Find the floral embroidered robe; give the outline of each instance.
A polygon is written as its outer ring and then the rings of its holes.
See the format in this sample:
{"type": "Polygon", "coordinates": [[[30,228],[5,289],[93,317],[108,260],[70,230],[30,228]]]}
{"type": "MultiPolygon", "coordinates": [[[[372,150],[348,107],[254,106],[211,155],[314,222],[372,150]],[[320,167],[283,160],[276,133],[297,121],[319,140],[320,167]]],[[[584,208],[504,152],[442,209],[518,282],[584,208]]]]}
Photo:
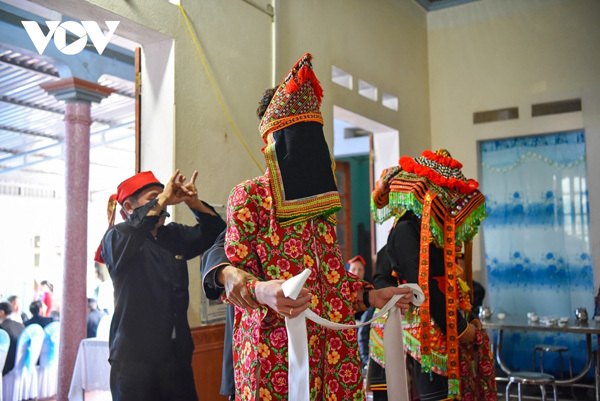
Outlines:
{"type": "MultiPolygon", "coordinates": [[[[225,244],[226,254],[233,265],[251,273],[261,280],[287,279],[298,274],[308,267],[313,271],[305,284],[313,296],[310,308],[317,314],[334,322],[353,323],[354,308],[357,292],[367,284],[344,270],[334,226],[323,218],[316,218],[283,228],[275,217],[268,174],[242,183],[233,189],[229,199],[228,212],[228,226],[225,244]]],[[[288,385],[287,336],[284,318],[265,305],[255,310],[236,308],[233,339],[234,347],[233,351],[237,400],[255,400],[255,394],[262,400],[287,400],[288,385]],[[257,368],[260,376],[257,383],[257,368]]],[[[364,399],[358,350],[356,329],[337,331],[324,328],[307,319],[307,340],[309,345],[310,387],[310,400],[336,401],[341,400],[356,401],[364,399]]]]}

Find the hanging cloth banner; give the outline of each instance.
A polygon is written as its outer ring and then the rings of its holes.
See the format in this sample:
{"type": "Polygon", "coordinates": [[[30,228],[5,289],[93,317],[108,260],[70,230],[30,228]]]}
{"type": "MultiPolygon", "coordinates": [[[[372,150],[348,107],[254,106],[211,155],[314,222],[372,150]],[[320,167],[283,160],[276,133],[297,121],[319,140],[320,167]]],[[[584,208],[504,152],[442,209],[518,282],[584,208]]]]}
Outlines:
{"type": "MultiPolygon", "coordinates": [[[[410,401],[403,346],[402,318],[401,311],[394,305],[403,295],[395,295],[388,302],[370,321],[354,325],[334,323],[317,315],[309,308],[294,318],[286,318],[286,326],[288,338],[288,401],[310,401],[309,365],[306,318],[329,329],[338,330],[351,329],[369,325],[375,320],[389,312],[384,331],[384,348],[386,363],[386,376],[391,377],[387,381],[389,401],[410,401]]],[[[307,269],[300,274],[288,280],[282,284],[282,290],[287,297],[296,299],[311,271],[307,269]]],[[[411,302],[416,306],[422,305],[425,296],[417,284],[401,284],[399,288],[407,287],[413,291],[413,298],[411,302]]]]}

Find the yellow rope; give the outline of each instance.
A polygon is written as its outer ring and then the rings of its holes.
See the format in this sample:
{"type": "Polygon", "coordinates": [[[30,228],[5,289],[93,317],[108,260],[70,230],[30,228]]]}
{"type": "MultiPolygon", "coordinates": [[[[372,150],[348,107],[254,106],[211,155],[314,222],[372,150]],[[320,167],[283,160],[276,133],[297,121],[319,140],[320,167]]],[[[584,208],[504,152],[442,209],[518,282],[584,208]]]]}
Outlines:
{"type": "Polygon", "coordinates": [[[195,34],[190,24],[185,11],[179,3],[178,6],[182,13],[189,31],[197,50],[204,68],[209,79],[211,83],[212,87],[221,107],[234,131],[236,135],[262,174],[264,169],[260,165],[254,157],[250,151],[247,145],[240,134],[224,104],[224,103],[217,89],[216,85],[212,76],[209,70],[198,42],[195,34]]]}

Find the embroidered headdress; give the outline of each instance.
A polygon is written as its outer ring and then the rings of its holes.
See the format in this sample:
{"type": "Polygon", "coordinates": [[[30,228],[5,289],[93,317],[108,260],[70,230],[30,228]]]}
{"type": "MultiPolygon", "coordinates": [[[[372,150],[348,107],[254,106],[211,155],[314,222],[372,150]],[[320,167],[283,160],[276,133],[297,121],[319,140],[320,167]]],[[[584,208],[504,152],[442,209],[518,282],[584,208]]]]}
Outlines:
{"type": "Polygon", "coordinates": [[[477,233],[481,222],[486,216],[484,195],[478,190],[478,184],[475,180],[467,179],[461,171],[462,164],[451,157],[448,151],[441,149],[436,152],[424,151],[420,157],[414,158],[404,156],[400,158],[398,166],[383,171],[372,194],[371,209],[374,221],[382,222],[393,216],[400,217],[407,211],[411,211],[421,219],[420,255],[419,266],[419,284],[427,300],[419,307],[421,348],[421,363],[425,372],[431,369],[431,350],[429,346],[430,325],[429,294],[429,246],[431,242],[444,249],[446,308],[447,366],[449,385],[449,395],[459,395],[460,367],[458,349],[457,317],[458,295],[458,276],[455,261],[455,248],[472,239],[477,233]]]}
{"type": "Polygon", "coordinates": [[[318,216],[322,216],[335,223],[335,212],[341,209],[341,204],[335,178],[335,163],[331,155],[323,134],[323,121],[320,109],[323,92],[312,68],[312,56],[307,52],[292,68],[278,87],[261,120],[259,129],[266,145],[263,151],[267,162],[276,216],[282,226],[288,226],[318,216]]]}
{"type": "Polygon", "coordinates": [[[280,130],[286,127],[299,122],[314,121],[323,125],[323,119],[320,110],[321,101],[323,96],[323,92],[319,82],[316,77],[313,70],[311,61],[313,56],[309,53],[307,53],[298,60],[280,84],[261,120],[259,128],[261,134],[264,141],[267,142],[266,138],[269,133],[280,130]]]}

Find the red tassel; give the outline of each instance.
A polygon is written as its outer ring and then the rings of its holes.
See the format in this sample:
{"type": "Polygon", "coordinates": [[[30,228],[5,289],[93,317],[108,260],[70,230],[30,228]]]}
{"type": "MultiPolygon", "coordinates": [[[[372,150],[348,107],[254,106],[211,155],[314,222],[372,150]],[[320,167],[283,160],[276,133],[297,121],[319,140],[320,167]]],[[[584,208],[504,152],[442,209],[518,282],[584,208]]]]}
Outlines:
{"type": "Polygon", "coordinates": [[[309,78],[308,73],[309,75],[310,68],[306,65],[304,65],[300,70],[298,73],[298,83],[300,86],[304,84],[305,83],[307,78],[309,78]]]}
{"type": "Polygon", "coordinates": [[[321,104],[321,101],[323,97],[323,91],[317,78],[313,70],[312,69],[308,69],[307,76],[308,74],[307,78],[311,81],[314,91],[315,95],[317,98],[319,104],[321,104]]]}
{"type": "MultiPolygon", "coordinates": [[[[109,228],[113,226],[115,222],[115,218],[117,201],[117,194],[112,194],[109,198],[107,206],[107,215],[109,226],[109,228]]],[[[97,249],[95,253],[94,259],[96,262],[104,264],[105,263],[101,255],[102,245],[102,241],[97,249]]],[[[120,212],[123,212],[122,208],[120,212]]]]}
{"type": "Polygon", "coordinates": [[[286,81],[286,93],[289,94],[293,93],[299,90],[299,86],[298,85],[294,79],[293,75],[287,83],[286,81]]]}
{"type": "Polygon", "coordinates": [[[105,264],[105,262],[102,257],[101,254],[102,247],[102,243],[100,243],[95,253],[94,261],[101,264],[105,264]]]}

